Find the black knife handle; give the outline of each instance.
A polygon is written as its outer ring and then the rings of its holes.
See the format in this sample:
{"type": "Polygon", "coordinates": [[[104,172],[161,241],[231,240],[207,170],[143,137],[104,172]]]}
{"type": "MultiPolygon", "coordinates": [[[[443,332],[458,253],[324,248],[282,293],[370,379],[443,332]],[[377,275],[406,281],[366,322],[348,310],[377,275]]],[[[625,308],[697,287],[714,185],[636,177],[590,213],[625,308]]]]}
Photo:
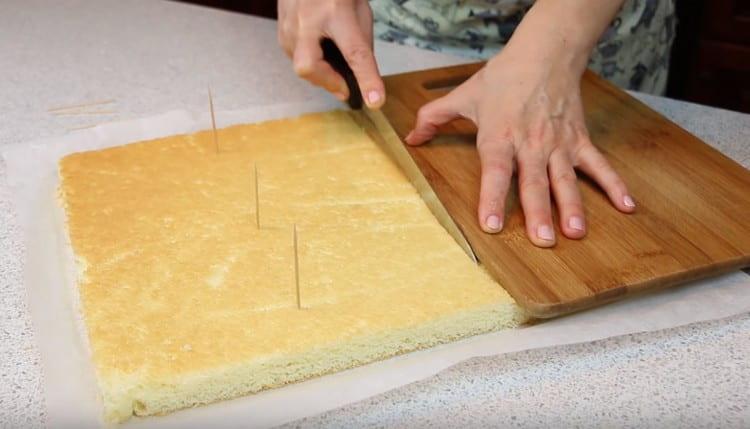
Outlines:
{"type": "Polygon", "coordinates": [[[355,76],[340,50],[332,39],[324,38],[320,42],[323,53],[324,60],[328,62],[336,72],[338,72],[344,79],[349,91],[349,97],[346,102],[351,108],[357,110],[362,108],[363,104],[363,99],[355,76]]]}

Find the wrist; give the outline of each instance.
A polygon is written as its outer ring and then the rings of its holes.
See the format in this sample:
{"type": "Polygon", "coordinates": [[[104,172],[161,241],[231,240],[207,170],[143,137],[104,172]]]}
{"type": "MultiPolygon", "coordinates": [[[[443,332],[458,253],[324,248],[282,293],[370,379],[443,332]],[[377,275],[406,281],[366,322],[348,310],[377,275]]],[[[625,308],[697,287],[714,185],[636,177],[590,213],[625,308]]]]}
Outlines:
{"type": "Polygon", "coordinates": [[[624,0],[537,0],[516,29],[513,35],[503,50],[503,56],[515,58],[521,61],[532,62],[548,67],[581,75],[587,66],[592,51],[601,35],[611,21],[624,0]]]}
{"type": "Polygon", "coordinates": [[[488,61],[486,69],[492,70],[513,68],[517,70],[520,76],[547,78],[553,77],[578,81],[581,77],[587,66],[590,53],[583,49],[560,49],[559,44],[545,42],[541,43],[538,39],[527,42],[520,38],[515,40],[519,43],[509,44],[497,55],[488,61]],[[524,48],[532,45],[533,49],[524,48]]]}
{"type": "Polygon", "coordinates": [[[562,28],[556,26],[546,28],[544,32],[528,31],[533,29],[519,27],[514,35],[502,51],[502,55],[514,60],[533,64],[560,72],[567,72],[578,76],[582,75],[587,66],[594,44],[580,37],[576,37],[567,32],[562,28]]]}

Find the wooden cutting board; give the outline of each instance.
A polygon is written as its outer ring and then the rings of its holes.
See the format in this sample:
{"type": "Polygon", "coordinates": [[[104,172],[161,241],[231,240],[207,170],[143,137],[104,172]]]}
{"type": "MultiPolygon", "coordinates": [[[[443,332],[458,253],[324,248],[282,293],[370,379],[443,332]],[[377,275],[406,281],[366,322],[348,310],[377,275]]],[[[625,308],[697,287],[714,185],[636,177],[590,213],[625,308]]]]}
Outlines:
{"type": "MultiPolygon", "coordinates": [[[[457,121],[442,129],[442,136],[423,146],[406,148],[471,245],[480,261],[514,298],[534,316],[544,318],[565,314],[619,299],[635,293],[664,287],[741,268],[750,265],[750,172],[627,94],[588,71],[583,78],[582,89],[587,124],[592,140],[626,182],[638,205],[636,214],[624,215],[617,211],[594,183],[584,179],[579,182],[586,209],[588,235],[580,241],[566,239],[558,230],[556,247],[549,249],[536,248],[527,240],[515,182],[507,206],[506,225],[501,234],[490,235],[481,231],[476,219],[480,169],[475,143],[475,128],[466,121],[457,121]]],[[[389,76],[385,78],[388,99],[383,111],[402,140],[413,126],[417,110],[425,103],[442,95],[477,71],[483,64],[472,64],[389,76]]]]}

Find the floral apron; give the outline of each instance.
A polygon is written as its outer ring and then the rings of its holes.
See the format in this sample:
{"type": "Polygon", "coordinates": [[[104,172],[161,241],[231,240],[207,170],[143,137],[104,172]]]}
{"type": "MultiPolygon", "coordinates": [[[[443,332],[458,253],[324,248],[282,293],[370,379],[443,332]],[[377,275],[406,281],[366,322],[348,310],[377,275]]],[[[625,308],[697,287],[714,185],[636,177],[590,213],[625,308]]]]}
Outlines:
{"type": "MultiPolygon", "coordinates": [[[[533,4],[533,0],[370,0],[375,19],[375,35],[379,39],[441,52],[480,59],[487,59],[501,50],[524,15],[533,4]]],[[[666,88],[670,52],[675,32],[675,21],[674,0],[626,0],[619,13],[601,38],[592,54],[589,65],[592,70],[623,88],[655,94],[663,94],[666,88]]]]}

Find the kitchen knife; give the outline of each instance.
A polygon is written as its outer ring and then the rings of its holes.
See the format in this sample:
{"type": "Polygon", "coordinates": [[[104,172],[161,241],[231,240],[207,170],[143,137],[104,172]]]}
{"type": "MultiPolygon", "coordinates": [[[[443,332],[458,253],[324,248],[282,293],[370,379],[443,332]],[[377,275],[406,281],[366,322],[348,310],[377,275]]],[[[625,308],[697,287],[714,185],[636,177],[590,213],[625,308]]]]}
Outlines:
{"type": "Polygon", "coordinates": [[[363,100],[355,75],[345,59],[342,53],[333,40],[325,38],[320,42],[323,53],[324,60],[330,64],[332,68],[340,74],[344,79],[349,91],[349,96],[346,101],[350,108],[357,110],[363,108],[363,100]]]}
{"type": "Polygon", "coordinates": [[[377,144],[394,160],[417,190],[423,200],[436,218],[458,244],[476,264],[477,258],[469,243],[459,228],[455,223],[423,175],[399,137],[385,116],[381,111],[363,108],[363,100],[355,76],[338,47],[331,39],[325,38],[321,42],[324,58],[345,80],[349,90],[349,97],[346,102],[353,110],[349,112],[352,117],[377,144]]]}

